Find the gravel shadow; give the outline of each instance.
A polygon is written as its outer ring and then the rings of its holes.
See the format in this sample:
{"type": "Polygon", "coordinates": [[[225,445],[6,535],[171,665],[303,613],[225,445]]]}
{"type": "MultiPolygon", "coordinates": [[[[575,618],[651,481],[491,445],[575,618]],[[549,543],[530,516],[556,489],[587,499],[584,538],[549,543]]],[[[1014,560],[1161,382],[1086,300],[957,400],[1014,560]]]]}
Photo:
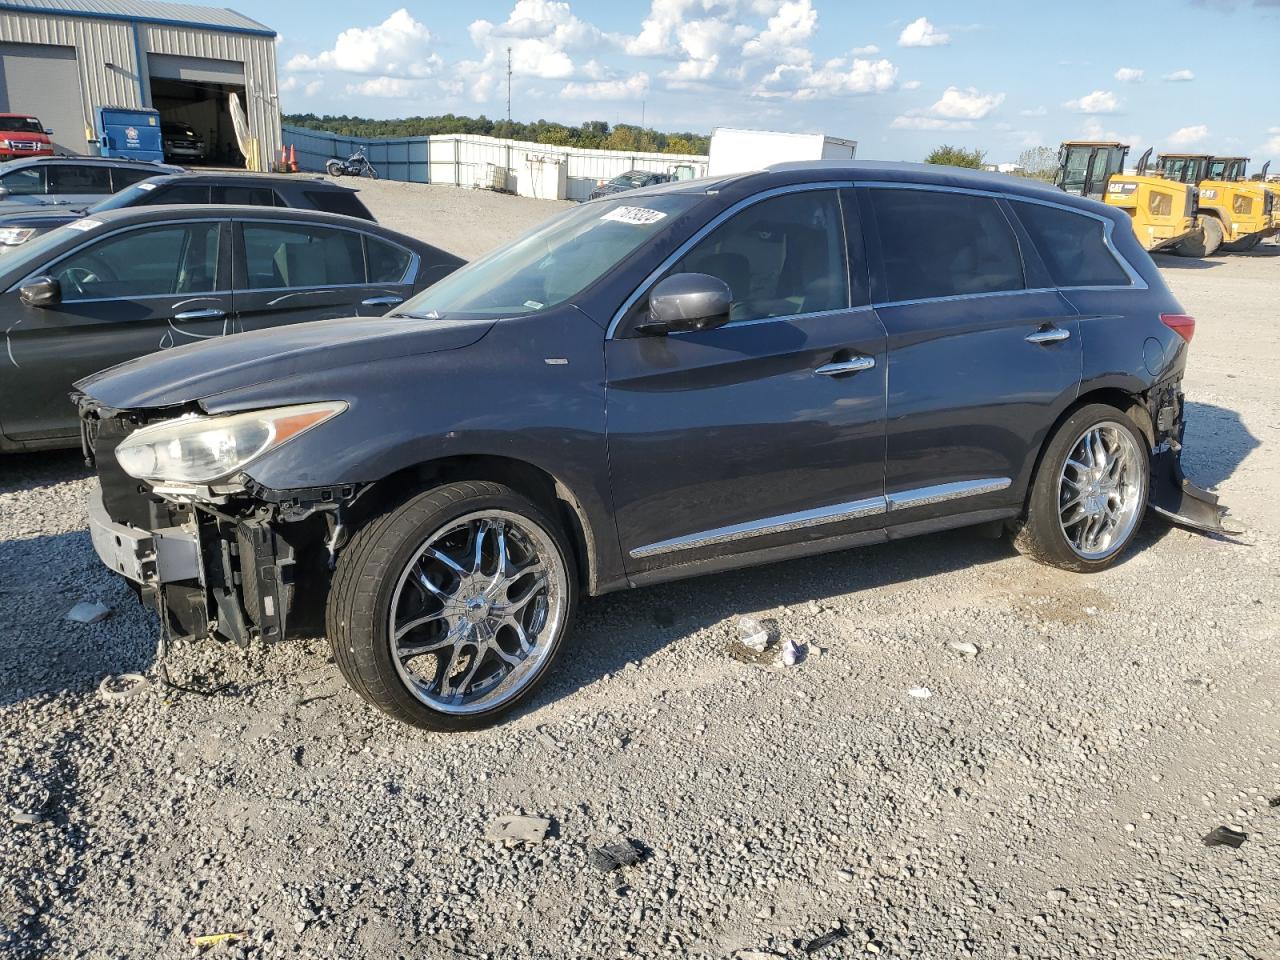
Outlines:
{"type": "Polygon", "coordinates": [[[35,490],[86,477],[91,473],[91,468],[86,466],[82,452],[78,449],[14,454],[0,454],[0,494],[12,492],[35,490]]]}
{"type": "Polygon", "coordinates": [[[1211,404],[1186,402],[1187,431],[1184,440],[1183,464],[1185,473],[1192,482],[1201,487],[1213,488],[1230,478],[1248,455],[1261,446],[1261,441],[1250,432],[1236,411],[1211,404]]]}
{"type": "Polygon", "coordinates": [[[1219,259],[1211,259],[1189,258],[1173,254],[1159,253],[1153,253],[1152,257],[1157,266],[1161,269],[1186,270],[1199,270],[1210,269],[1223,266],[1224,262],[1219,254],[1219,259]]]}

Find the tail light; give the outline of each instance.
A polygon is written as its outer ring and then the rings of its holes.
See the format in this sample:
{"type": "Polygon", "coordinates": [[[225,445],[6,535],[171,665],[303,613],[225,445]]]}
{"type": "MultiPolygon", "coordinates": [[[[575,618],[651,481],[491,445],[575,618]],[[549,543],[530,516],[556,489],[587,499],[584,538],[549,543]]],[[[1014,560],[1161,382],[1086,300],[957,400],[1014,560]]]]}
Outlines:
{"type": "Polygon", "coordinates": [[[1185,342],[1190,343],[1194,335],[1196,322],[1194,318],[1188,315],[1178,314],[1160,314],[1161,322],[1182,337],[1185,342]]]}

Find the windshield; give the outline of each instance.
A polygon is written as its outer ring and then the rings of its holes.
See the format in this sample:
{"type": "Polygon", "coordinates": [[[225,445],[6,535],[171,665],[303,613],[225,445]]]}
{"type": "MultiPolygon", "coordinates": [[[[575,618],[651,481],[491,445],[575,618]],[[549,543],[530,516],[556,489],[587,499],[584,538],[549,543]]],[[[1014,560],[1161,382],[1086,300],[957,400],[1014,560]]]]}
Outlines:
{"type": "Polygon", "coordinates": [[[647,179],[647,175],[640,173],[626,173],[615,177],[609,181],[609,185],[631,187],[638,187],[644,185],[647,179]]]}
{"type": "Polygon", "coordinates": [[[152,178],[132,185],[109,196],[87,208],[85,213],[93,213],[123,208],[139,204],[155,189],[157,178],[152,178]]]}
{"type": "Polygon", "coordinates": [[[571,299],[655,236],[703,197],[699,194],[666,194],[583,204],[450,275],[408,301],[395,314],[426,318],[455,317],[491,318],[533,314],[571,299]]]}
{"type": "Polygon", "coordinates": [[[32,133],[44,133],[38,119],[31,117],[11,117],[0,117],[0,131],[14,131],[32,133]]]}

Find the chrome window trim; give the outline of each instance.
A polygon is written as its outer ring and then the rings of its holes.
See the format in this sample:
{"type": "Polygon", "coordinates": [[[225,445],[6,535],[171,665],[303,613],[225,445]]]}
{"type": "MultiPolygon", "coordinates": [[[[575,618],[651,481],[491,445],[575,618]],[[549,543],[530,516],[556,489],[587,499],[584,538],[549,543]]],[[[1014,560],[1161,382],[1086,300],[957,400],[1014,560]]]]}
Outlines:
{"type": "MultiPolygon", "coordinates": [[[[873,311],[873,307],[869,304],[864,306],[840,308],[831,310],[808,312],[799,314],[757,318],[752,320],[739,321],[724,326],[735,329],[764,324],[792,321],[873,311]]],[[[706,331],[678,331],[667,334],[668,337],[682,337],[706,331]]]]}
{"type": "MultiPolygon", "coordinates": [[[[692,247],[718,226],[742,210],[764,200],[786,194],[819,190],[838,190],[853,186],[853,180],[842,180],[800,183],[772,188],[742,199],[720,213],[685,241],[642,281],[614,314],[607,329],[605,341],[614,339],[623,317],[660,277],[692,247]]],[[[793,319],[810,314],[800,314],[791,316],[763,318],[731,324],[737,326],[762,320],[773,321],[793,319]]],[[[844,312],[851,308],[847,307],[833,312],[844,312]]]]}
{"type": "Polygon", "coordinates": [[[634,548],[628,552],[634,560],[667,553],[731,542],[871,516],[1001,491],[1011,486],[1012,480],[1006,476],[944,483],[906,490],[857,501],[848,502],[749,521],[668,539],[634,548]]]}

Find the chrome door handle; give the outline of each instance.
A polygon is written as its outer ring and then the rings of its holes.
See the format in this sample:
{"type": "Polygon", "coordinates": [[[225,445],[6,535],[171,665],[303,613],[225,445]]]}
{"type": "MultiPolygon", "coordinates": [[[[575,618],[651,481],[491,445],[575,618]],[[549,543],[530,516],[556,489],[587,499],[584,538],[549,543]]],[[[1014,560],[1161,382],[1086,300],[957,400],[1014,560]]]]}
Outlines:
{"type": "Polygon", "coordinates": [[[225,318],[226,314],[224,310],[212,308],[180,312],[175,314],[173,319],[177,321],[186,321],[210,319],[221,319],[225,318]]]}
{"type": "Polygon", "coordinates": [[[362,305],[367,306],[387,306],[396,305],[404,302],[404,298],[393,295],[387,295],[368,298],[362,301],[362,305]]]}
{"type": "Polygon", "coordinates": [[[1071,335],[1069,330],[1061,328],[1052,328],[1041,330],[1026,336],[1025,340],[1030,343],[1037,344],[1044,344],[1062,341],[1069,339],[1071,335]]]}
{"type": "Polygon", "coordinates": [[[875,358],[870,356],[859,356],[843,361],[836,361],[827,363],[815,368],[814,373],[818,375],[832,376],[863,371],[874,368],[876,364],[875,358]]]}

